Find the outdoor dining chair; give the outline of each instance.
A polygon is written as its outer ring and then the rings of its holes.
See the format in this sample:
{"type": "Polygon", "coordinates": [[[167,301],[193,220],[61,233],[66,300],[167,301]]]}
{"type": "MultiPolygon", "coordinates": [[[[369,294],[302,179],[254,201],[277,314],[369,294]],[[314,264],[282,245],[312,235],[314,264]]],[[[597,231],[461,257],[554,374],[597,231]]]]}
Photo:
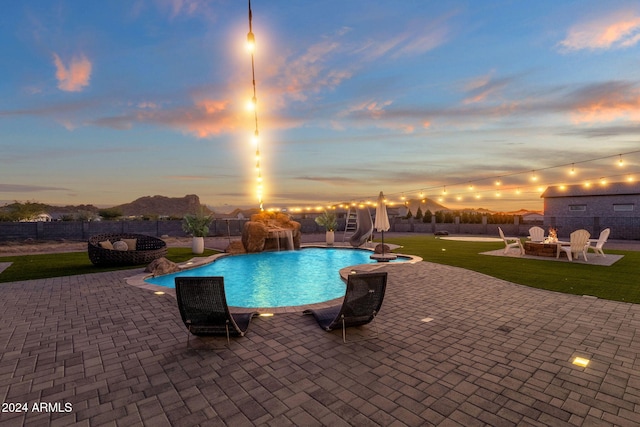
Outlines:
{"type": "Polygon", "coordinates": [[[503,241],[504,241],[505,245],[504,253],[506,254],[511,248],[519,248],[521,254],[524,254],[524,248],[520,239],[521,238],[515,237],[505,237],[503,230],[499,227],[498,228],[499,234],[503,241]]]}
{"type": "Polygon", "coordinates": [[[342,304],[326,308],[305,310],[302,314],[312,314],[322,329],[330,331],[341,328],[343,340],[346,344],[346,328],[363,325],[373,322],[376,332],[374,338],[379,336],[375,319],[380,310],[386,289],[387,277],[387,272],[373,272],[352,274],[348,276],[346,292],[342,304]]]}
{"type": "Polygon", "coordinates": [[[577,260],[580,253],[582,253],[584,260],[587,261],[587,257],[586,253],[587,251],[590,234],[587,230],[581,229],[575,231],[570,234],[570,241],[568,245],[559,244],[556,257],[559,258],[561,251],[565,252],[569,261],[573,260],[573,254],[577,260]]]}
{"type": "Polygon", "coordinates": [[[529,229],[529,237],[532,242],[539,243],[543,242],[545,238],[544,233],[545,235],[545,230],[542,228],[538,226],[534,226],[529,229]]]}
{"type": "MultiPolygon", "coordinates": [[[[189,332],[197,336],[226,335],[228,346],[230,342],[230,336],[244,336],[246,331],[253,316],[257,315],[257,312],[243,313],[231,313],[228,306],[224,289],[224,277],[175,277],[175,285],[177,302],[182,319],[189,332]]],[[[189,336],[188,334],[187,347],[189,346],[189,336]]]]}
{"type": "Polygon", "coordinates": [[[602,249],[604,245],[607,241],[610,233],[610,228],[606,228],[601,232],[597,241],[588,243],[587,253],[589,249],[593,250],[596,254],[596,256],[601,256],[606,257],[602,249]]]}

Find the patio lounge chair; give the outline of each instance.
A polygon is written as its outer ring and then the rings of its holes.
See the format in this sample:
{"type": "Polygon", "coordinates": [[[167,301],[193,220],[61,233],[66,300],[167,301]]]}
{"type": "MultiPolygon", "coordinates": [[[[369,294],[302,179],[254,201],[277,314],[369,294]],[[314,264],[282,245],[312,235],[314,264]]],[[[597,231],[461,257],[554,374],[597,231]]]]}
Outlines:
{"type": "Polygon", "coordinates": [[[504,253],[506,254],[510,248],[519,248],[521,254],[524,254],[524,248],[520,239],[521,238],[515,237],[505,237],[503,231],[499,226],[498,229],[500,236],[505,243],[505,248],[504,253]]]}
{"type": "Polygon", "coordinates": [[[570,234],[570,241],[568,245],[559,244],[556,257],[559,258],[561,251],[565,252],[569,261],[573,261],[573,254],[575,254],[576,260],[581,252],[585,261],[587,260],[586,253],[588,249],[588,243],[590,235],[589,231],[581,229],[575,231],[570,234]]]}
{"type": "MultiPolygon", "coordinates": [[[[224,277],[175,277],[175,285],[177,302],[182,319],[189,332],[195,336],[226,335],[228,346],[230,342],[229,336],[244,336],[252,318],[257,312],[245,313],[231,313],[227,304],[224,288],[224,277]]],[[[189,346],[189,336],[188,334],[187,347],[189,346]]]]}
{"type": "Polygon", "coordinates": [[[374,272],[372,273],[364,273],[352,274],[348,276],[346,292],[342,304],[322,309],[305,310],[302,314],[312,314],[321,328],[327,331],[331,331],[337,328],[342,328],[342,334],[343,342],[346,342],[346,328],[363,325],[373,321],[377,334],[371,338],[378,337],[378,332],[375,318],[379,311],[385,294],[387,279],[387,272],[374,272]]]}
{"type": "Polygon", "coordinates": [[[591,248],[596,254],[596,256],[603,255],[601,256],[606,257],[602,249],[604,245],[607,241],[610,233],[610,228],[606,228],[601,232],[597,241],[588,243],[587,252],[591,248]]]}
{"type": "Polygon", "coordinates": [[[544,238],[545,231],[543,228],[536,226],[529,228],[529,237],[531,241],[536,243],[540,243],[544,241],[545,237],[544,238]]]}

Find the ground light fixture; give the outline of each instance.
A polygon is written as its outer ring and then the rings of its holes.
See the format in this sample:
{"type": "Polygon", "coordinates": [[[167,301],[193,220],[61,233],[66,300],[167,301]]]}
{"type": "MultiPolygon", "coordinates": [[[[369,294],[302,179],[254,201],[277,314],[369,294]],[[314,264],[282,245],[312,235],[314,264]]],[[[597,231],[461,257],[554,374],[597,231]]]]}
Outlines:
{"type": "Polygon", "coordinates": [[[585,358],[579,357],[575,357],[573,361],[572,362],[574,365],[582,367],[587,367],[590,361],[590,360],[585,358]]]}

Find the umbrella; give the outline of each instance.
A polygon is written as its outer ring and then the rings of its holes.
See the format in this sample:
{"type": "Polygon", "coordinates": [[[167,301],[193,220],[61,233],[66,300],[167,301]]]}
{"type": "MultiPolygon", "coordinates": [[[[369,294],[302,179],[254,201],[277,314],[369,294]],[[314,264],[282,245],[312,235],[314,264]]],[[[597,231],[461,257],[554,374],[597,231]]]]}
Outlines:
{"type": "Polygon", "coordinates": [[[376,215],[375,219],[374,228],[378,231],[382,233],[382,253],[384,256],[384,232],[389,230],[390,226],[385,202],[383,192],[381,191],[378,197],[376,209],[376,215]]]}

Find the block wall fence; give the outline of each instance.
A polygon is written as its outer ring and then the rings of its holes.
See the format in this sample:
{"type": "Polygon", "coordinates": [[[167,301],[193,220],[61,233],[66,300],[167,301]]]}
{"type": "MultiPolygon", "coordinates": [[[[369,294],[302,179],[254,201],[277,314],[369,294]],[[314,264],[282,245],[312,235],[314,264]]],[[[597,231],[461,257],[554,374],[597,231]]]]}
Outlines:
{"type": "MultiPolygon", "coordinates": [[[[12,222],[0,222],[0,241],[24,241],[29,239],[47,241],[59,241],[63,240],[76,241],[88,240],[90,236],[103,233],[137,233],[160,237],[164,236],[185,237],[180,220],[162,220],[154,221],[133,220],[129,221],[104,221],[82,222],[78,221],[62,222],[34,222],[30,223],[12,222]]],[[[482,224],[464,224],[456,217],[454,223],[435,223],[435,216],[430,223],[424,223],[418,220],[395,218],[391,220],[391,231],[431,234],[445,231],[451,234],[462,234],[498,236],[497,227],[501,227],[506,235],[527,237],[529,228],[534,224],[520,224],[516,216],[515,223],[501,224],[488,224],[485,217],[482,224]]],[[[585,227],[593,236],[598,236],[601,230],[608,227],[612,228],[611,239],[640,240],[640,218],[577,218],[545,217],[544,224],[540,224],[543,228],[556,227],[560,237],[568,237],[572,230],[585,227]]],[[[228,220],[220,219],[215,221],[210,228],[210,236],[240,236],[244,225],[248,220],[228,220]]],[[[313,219],[294,219],[301,223],[301,231],[306,234],[325,232],[323,228],[317,225],[313,219]]],[[[345,219],[338,219],[339,231],[344,229],[345,219]]]]}

